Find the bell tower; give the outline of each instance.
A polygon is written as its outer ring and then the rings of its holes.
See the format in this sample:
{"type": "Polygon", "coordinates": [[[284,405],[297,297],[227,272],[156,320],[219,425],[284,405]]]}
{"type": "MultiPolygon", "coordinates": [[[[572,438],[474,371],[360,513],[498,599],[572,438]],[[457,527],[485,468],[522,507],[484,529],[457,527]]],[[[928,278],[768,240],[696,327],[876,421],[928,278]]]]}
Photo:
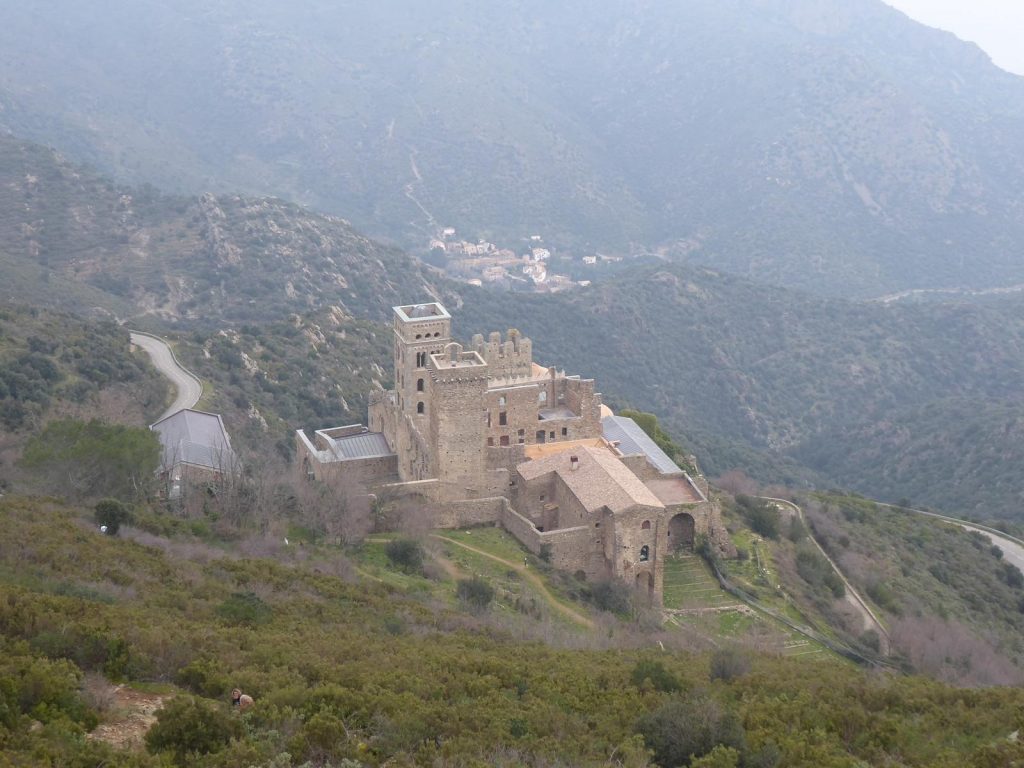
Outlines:
{"type": "Polygon", "coordinates": [[[433,302],[393,308],[394,354],[394,368],[395,386],[400,414],[407,415],[420,424],[427,425],[432,410],[431,401],[432,397],[431,380],[429,372],[431,355],[440,354],[451,340],[451,316],[440,303],[433,302]]]}

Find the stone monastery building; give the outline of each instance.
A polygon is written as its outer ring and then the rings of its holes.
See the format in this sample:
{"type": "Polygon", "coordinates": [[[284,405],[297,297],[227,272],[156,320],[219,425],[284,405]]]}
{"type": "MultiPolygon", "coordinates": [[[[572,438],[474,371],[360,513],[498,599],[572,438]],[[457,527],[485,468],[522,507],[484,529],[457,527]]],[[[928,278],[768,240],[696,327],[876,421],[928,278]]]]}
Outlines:
{"type": "Polygon", "coordinates": [[[316,431],[313,441],[301,430],[297,435],[298,457],[307,476],[322,482],[357,482],[383,498],[413,500],[419,510],[428,510],[433,527],[458,527],[486,523],[501,524],[535,554],[547,552],[553,565],[591,580],[618,578],[634,586],[655,605],[661,605],[664,558],[677,549],[692,549],[697,536],[706,536],[714,547],[730,548],[717,505],[709,499],[706,482],[681,470],[632,419],[615,416],[602,402],[593,382],[533,362],[531,342],[516,331],[475,336],[467,348],[451,338],[451,316],[439,302],[393,308],[394,390],[371,392],[368,424],[316,431]]]}

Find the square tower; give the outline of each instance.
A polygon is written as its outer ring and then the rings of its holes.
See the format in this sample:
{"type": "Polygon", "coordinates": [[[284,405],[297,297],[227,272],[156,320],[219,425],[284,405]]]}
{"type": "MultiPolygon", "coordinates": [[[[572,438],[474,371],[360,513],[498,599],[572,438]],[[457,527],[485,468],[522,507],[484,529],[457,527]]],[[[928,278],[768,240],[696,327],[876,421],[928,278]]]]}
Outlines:
{"type": "Polygon", "coordinates": [[[394,376],[397,405],[401,414],[409,416],[418,421],[426,421],[430,396],[430,379],[428,371],[431,355],[440,354],[451,340],[451,316],[439,302],[393,307],[394,357],[394,376]]]}

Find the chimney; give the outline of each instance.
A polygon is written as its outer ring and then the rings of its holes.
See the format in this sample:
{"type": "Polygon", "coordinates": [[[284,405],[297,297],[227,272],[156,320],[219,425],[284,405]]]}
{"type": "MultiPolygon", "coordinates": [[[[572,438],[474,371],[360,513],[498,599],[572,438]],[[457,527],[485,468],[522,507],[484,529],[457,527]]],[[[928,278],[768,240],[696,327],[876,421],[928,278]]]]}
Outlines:
{"type": "Polygon", "coordinates": [[[579,467],[579,457],[573,454],[570,458],[570,469],[575,472],[579,467]]]}

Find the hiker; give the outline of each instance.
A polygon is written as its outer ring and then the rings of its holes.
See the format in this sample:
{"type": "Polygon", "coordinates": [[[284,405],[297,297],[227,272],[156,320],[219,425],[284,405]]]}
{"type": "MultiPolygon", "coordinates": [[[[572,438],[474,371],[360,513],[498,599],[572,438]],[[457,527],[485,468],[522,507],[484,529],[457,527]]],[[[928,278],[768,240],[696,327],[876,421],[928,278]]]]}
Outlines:
{"type": "Polygon", "coordinates": [[[253,698],[247,694],[243,694],[240,689],[236,688],[231,691],[232,705],[242,711],[246,710],[253,706],[254,702],[253,698]]]}

